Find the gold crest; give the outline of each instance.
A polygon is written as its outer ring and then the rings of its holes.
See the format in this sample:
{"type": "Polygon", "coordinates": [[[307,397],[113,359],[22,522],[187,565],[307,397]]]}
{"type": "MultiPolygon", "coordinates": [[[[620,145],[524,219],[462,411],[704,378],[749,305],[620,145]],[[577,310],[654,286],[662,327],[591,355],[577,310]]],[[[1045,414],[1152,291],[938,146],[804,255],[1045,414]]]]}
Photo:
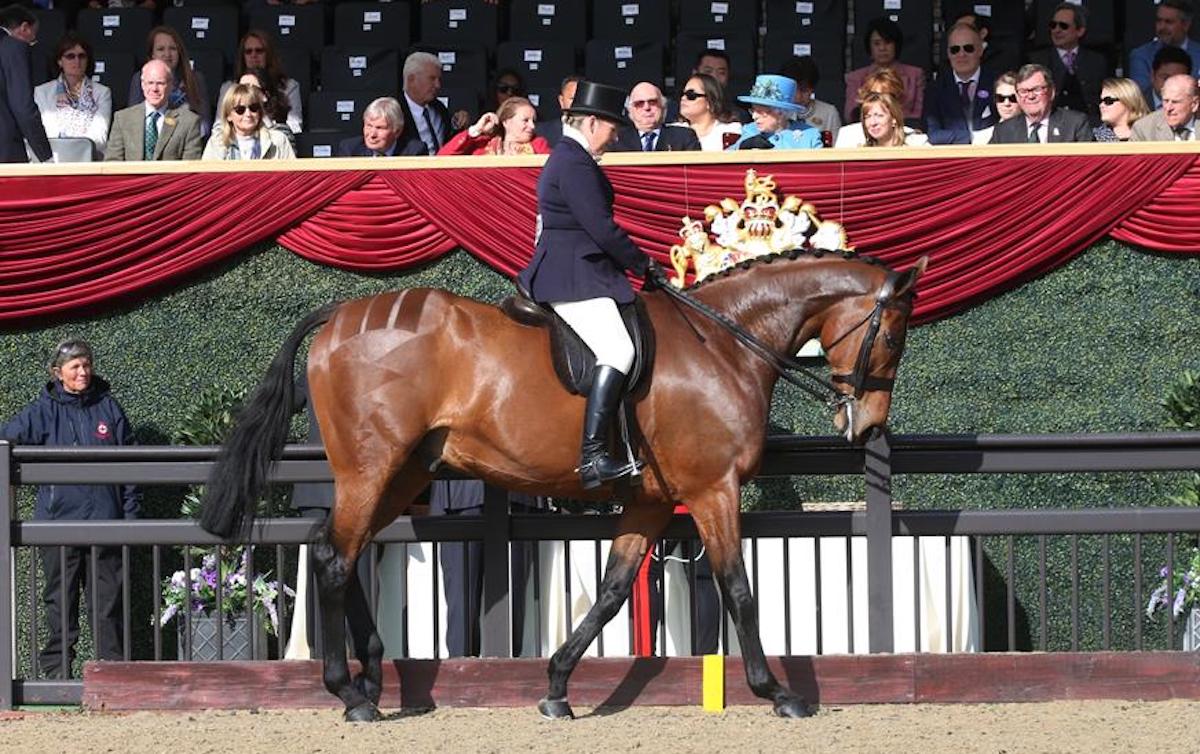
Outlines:
{"type": "Polygon", "coordinates": [[[837,222],[820,220],[813,205],[804,203],[799,197],[788,194],[780,204],[773,176],[758,176],[755,170],[748,168],[745,178],[745,199],[740,203],[728,198],[704,209],[704,222],[685,217],[679,235],[683,243],[670,247],[670,257],[676,274],[671,283],[683,288],[690,260],[697,282],[719,271],[750,258],[800,249],[852,252],[843,227],[837,222]]]}

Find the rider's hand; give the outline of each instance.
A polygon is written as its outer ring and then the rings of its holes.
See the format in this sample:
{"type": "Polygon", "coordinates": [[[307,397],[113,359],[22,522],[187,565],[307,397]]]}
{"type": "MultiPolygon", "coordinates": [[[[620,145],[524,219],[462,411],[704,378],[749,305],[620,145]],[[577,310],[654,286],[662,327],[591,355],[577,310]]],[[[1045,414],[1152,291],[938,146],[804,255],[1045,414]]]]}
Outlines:
{"type": "Polygon", "coordinates": [[[670,286],[670,282],[664,269],[656,262],[652,260],[648,262],[643,282],[643,291],[651,291],[670,286]]]}

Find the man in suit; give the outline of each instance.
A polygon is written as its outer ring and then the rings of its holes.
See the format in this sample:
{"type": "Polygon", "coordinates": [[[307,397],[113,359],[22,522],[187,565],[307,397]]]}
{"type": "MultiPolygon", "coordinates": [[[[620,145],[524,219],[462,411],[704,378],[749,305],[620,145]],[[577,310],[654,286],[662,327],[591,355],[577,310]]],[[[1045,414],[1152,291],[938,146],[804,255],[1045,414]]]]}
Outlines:
{"type": "Polygon", "coordinates": [[[1200,76],[1200,45],[1194,44],[1189,35],[1193,12],[1192,3],[1187,0],[1161,0],[1155,10],[1155,39],[1133,49],[1129,56],[1129,76],[1144,90],[1149,90],[1152,85],[1152,66],[1156,53],[1165,47],[1179,48],[1189,54],[1192,65],[1191,70],[1186,72],[1194,76],[1200,76]]]}
{"type": "MultiPolygon", "coordinates": [[[[583,80],[582,76],[573,74],[565,77],[562,81],[558,98],[560,113],[568,109],[572,104],[578,83],[583,80]]],[[[536,134],[544,138],[551,147],[556,145],[562,134],[562,121],[561,116],[545,121],[539,121],[536,126],[536,134]]]]}
{"type": "Polygon", "coordinates": [[[1038,64],[1027,64],[1018,71],[1016,89],[1018,100],[1023,116],[1013,117],[996,125],[989,143],[998,144],[1033,143],[1089,142],[1094,140],[1086,114],[1068,109],[1054,109],[1055,88],[1048,69],[1038,64]]]}
{"type": "Polygon", "coordinates": [[[33,94],[30,45],[36,41],[37,19],[28,9],[14,5],[0,9],[0,163],[24,163],[29,161],[25,144],[27,140],[37,159],[44,162],[52,159],[52,152],[33,94]]]}
{"type": "Polygon", "coordinates": [[[399,140],[404,131],[405,119],[400,103],[393,97],[381,97],[371,102],[363,111],[363,133],[361,137],[354,137],[341,141],[338,148],[338,157],[366,156],[371,157],[414,156],[427,154],[427,146],[419,139],[412,139],[406,142],[399,140]]]}
{"type": "Polygon", "coordinates": [[[1185,74],[1170,77],[1162,86],[1162,109],[1138,120],[1133,124],[1130,141],[1197,141],[1196,130],[1197,126],[1196,113],[1200,98],[1195,77],[1185,74]]]}
{"type": "Polygon", "coordinates": [[[1080,42],[1086,33],[1086,11],[1082,6],[1064,2],[1055,7],[1050,24],[1052,47],[1036,51],[1030,55],[1030,62],[1039,64],[1050,70],[1056,92],[1055,107],[1084,112],[1093,126],[1100,125],[1098,106],[1103,79],[1109,75],[1107,63],[1100,53],[1081,47],[1080,42]]]}
{"type": "Polygon", "coordinates": [[[634,126],[620,129],[614,151],[643,151],[647,152],[680,151],[699,151],[701,147],[697,135],[689,126],[674,124],[664,126],[666,100],[659,88],[651,82],[640,82],[632,88],[625,107],[634,126]]]}
{"type": "Polygon", "coordinates": [[[441,66],[436,56],[426,52],[414,52],[406,58],[403,70],[403,96],[398,99],[403,110],[404,126],[401,142],[417,139],[425,145],[425,154],[434,155],[448,140],[452,131],[451,117],[446,107],[437,98],[441,85],[441,66]]]}
{"type": "Polygon", "coordinates": [[[983,43],[978,30],[969,24],[959,22],[947,33],[947,50],[949,67],[943,68],[925,94],[925,129],[932,144],[972,144],[972,133],[994,126],[999,118],[991,95],[995,79],[994,73],[981,66],[983,43]]]}
{"type": "Polygon", "coordinates": [[[105,156],[105,161],[174,160],[200,159],[203,149],[200,117],[185,106],[175,108],[169,107],[168,96],[173,86],[173,78],[170,68],[162,61],[153,58],[141,68],[141,83],[144,101],[115,113],[105,156]]]}

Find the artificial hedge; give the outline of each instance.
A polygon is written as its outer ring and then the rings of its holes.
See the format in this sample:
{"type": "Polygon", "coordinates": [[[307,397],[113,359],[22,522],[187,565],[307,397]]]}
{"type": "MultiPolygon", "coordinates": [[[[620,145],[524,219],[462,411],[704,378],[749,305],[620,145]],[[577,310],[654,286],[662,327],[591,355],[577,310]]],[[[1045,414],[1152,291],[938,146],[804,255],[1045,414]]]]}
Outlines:
{"type": "MultiPolygon", "coordinates": [[[[961,314],[914,330],[910,335],[892,412],[892,431],[899,433],[1037,433],[1159,430],[1166,424],[1159,402],[1167,383],[1200,361],[1200,284],[1193,259],[1139,252],[1111,241],[1094,246],[1063,268],[961,314]]],[[[9,417],[36,394],[46,375],[45,363],[53,344],[68,336],[86,337],[96,347],[99,372],[109,379],[144,443],[164,443],[178,428],[195,397],[211,386],[247,388],[254,384],[294,323],[319,304],[394,288],[433,285],[494,302],[508,293],[508,281],[462,251],[446,256],[433,265],[394,275],[362,275],[314,265],[277,246],[249,249],[229,263],[170,290],[96,316],[7,330],[0,340],[0,417],[9,417]]],[[[909,476],[895,479],[894,495],[911,509],[1021,508],[1162,505],[1181,488],[1181,474],[1101,474],[1085,475],[909,476]]],[[[861,479],[807,477],[748,489],[742,504],[757,509],[795,507],[804,501],[862,499],[861,479]]],[[[1049,542],[1048,648],[1071,647],[1069,542],[1049,542]]],[[[1080,648],[1101,648],[1100,539],[1080,539],[1081,596],[1080,648]]],[[[1131,647],[1135,619],[1128,538],[1112,538],[1114,649],[1131,647]]],[[[1019,646],[1039,647],[1036,542],[1018,541],[1019,646]]],[[[774,422],[795,432],[829,434],[832,430],[826,410],[782,384],[776,391],[774,422]]],[[[989,647],[1002,646],[1006,631],[997,574],[989,579],[989,647]]],[[[177,516],[179,499],[157,493],[148,504],[148,516],[177,516]]],[[[1145,541],[1148,570],[1161,556],[1162,539],[1145,541]]],[[[989,557],[1003,569],[1003,541],[987,542],[989,557]]],[[[1150,643],[1163,641],[1161,624],[1145,623],[1150,643]]]]}

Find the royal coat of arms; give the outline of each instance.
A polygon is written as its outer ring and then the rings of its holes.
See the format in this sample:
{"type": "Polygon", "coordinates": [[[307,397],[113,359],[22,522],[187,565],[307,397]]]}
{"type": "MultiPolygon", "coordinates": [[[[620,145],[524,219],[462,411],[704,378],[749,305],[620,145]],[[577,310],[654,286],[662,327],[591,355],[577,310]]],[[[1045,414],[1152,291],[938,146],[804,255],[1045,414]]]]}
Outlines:
{"type": "Polygon", "coordinates": [[[835,222],[820,220],[813,205],[805,203],[798,197],[789,194],[779,203],[773,176],[758,176],[755,170],[748,168],[745,178],[745,199],[740,203],[728,198],[705,208],[703,221],[684,216],[679,234],[682,243],[671,247],[670,256],[676,274],[671,283],[683,288],[690,261],[696,282],[747,259],[799,249],[851,252],[843,226],[835,222]]]}

